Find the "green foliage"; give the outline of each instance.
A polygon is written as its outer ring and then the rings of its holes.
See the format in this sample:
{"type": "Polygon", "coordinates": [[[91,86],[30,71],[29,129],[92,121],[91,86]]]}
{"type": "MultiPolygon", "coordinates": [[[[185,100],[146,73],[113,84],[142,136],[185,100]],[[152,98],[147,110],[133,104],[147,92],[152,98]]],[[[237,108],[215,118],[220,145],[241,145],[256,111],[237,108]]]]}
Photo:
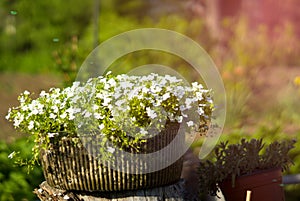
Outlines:
{"type": "Polygon", "coordinates": [[[65,87],[70,86],[71,86],[74,81],[76,81],[76,79],[77,73],[80,68],[80,63],[85,59],[82,57],[83,53],[78,49],[78,37],[74,36],[73,36],[70,42],[60,46],[58,49],[53,51],[54,65],[53,65],[55,69],[59,72],[63,74],[63,83],[65,87]]]}
{"type": "Polygon", "coordinates": [[[227,118],[226,119],[226,126],[231,129],[238,127],[240,127],[251,113],[250,107],[248,103],[252,94],[250,87],[248,85],[249,81],[246,75],[240,67],[235,67],[235,69],[240,69],[241,73],[237,73],[237,72],[232,65],[230,69],[225,67],[223,75],[223,80],[225,85],[226,91],[227,110],[226,113],[227,118]]]}
{"type": "Polygon", "coordinates": [[[239,128],[237,129],[232,130],[228,133],[224,133],[221,137],[221,141],[228,141],[231,143],[239,143],[240,139],[244,138],[249,140],[253,138],[260,139],[258,138],[263,138],[265,143],[269,144],[275,141],[283,141],[293,139],[297,139],[293,149],[291,150],[289,155],[290,157],[294,162],[293,166],[292,166],[284,173],[287,174],[297,174],[299,173],[300,165],[300,146],[299,135],[299,131],[293,134],[289,134],[285,133],[282,129],[282,125],[280,124],[270,126],[270,125],[259,124],[256,129],[253,133],[246,132],[245,130],[239,128]]]}
{"type": "Polygon", "coordinates": [[[269,120],[269,122],[273,122],[274,124],[289,125],[293,125],[297,128],[298,123],[300,120],[300,104],[299,100],[300,98],[300,94],[299,87],[295,86],[290,83],[288,83],[284,88],[278,97],[279,97],[276,101],[274,105],[270,105],[270,107],[267,111],[267,112],[263,118],[269,120]]]}
{"type": "Polygon", "coordinates": [[[81,36],[85,30],[85,27],[89,22],[92,17],[91,13],[91,1],[66,1],[62,2],[58,0],[48,2],[39,0],[32,3],[23,0],[21,1],[1,1],[0,12],[0,17],[5,23],[0,23],[0,53],[4,55],[4,59],[0,61],[0,71],[11,71],[42,72],[51,69],[51,64],[52,60],[51,56],[51,52],[56,49],[58,44],[63,43],[63,44],[73,36],[81,36]],[[71,10],[69,5],[73,5],[71,10]]]}
{"type": "Polygon", "coordinates": [[[40,167],[35,167],[31,173],[27,175],[27,167],[22,167],[16,166],[10,158],[8,158],[9,155],[13,150],[22,152],[22,157],[27,158],[30,156],[33,143],[28,141],[29,140],[25,138],[21,138],[10,144],[6,144],[6,143],[0,140],[0,200],[7,201],[28,200],[32,200],[36,199],[35,195],[31,192],[43,181],[42,171],[40,167]]]}
{"type": "MultiPolygon", "coordinates": [[[[120,33],[138,28],[155,27],[173,30],[188,36],[196,41],[210,53],[221,69],[224,82],[226,87],[228,108],[227,113],[226,128],[229,133],[221,136],[222,139],[237,142],[243,137],[263,138],[268,144],[274,140],[288,139],[300,135],[299,131],[289,135],[282,131],[286,124],[298,125],[299,119],[299,100],[300,93],[290,86],[278,103],[268,110],[254,114],[249,102],[251,98],[253,82],[256,78],[258,68],[264,66],[291,66],[300,64],[298,57],[300,51],[299,40],[296,35],[295,26],[289,23],[284,23],[271,30],[264,24],[254,28],[245,17],[224,20],[223,26],[225,31],[224,37],[220,43],[212,39],[202,18],[194,18],[186,14],[182,2],[169,0],[159,1],[144,0],[146,1],[133,0],[129,1],[113,0],[111,1],[100,1],[99,33],[98,38],[101,42],[120,33]],[[254,119],[255,125],[251,125],[255,130],[254,134],[243,131],[243,127],[248,124],[249,117],[254,119]]],[[[22,0],[17,1],[3,0],[0,4],[0,71],[18,71],[31,73],[48,72],[57,72],[62,74],[65,86],[70,85],[75,78],[78,69],[83,60],[93,48],[94,38],[94,25],[91,21],[93,17],[93,1],[68,0],[64,1],[58,0],[46,1],[38,0],[33,2],[22,0]]],[[[198,80],[189,64],[173,55],[157,51],[140,51],[124,56],[111,65],[111,69],[121,66],[125,73],[133,67],[153,63],[159,63],[173,68],[191,81],[198,80]]],[[[9,165],[7,158],[1,156],[1,160],[5,161],[2,166],[0,178],[4,178],[8,181],[19,178],[24,188],[24,194],[32,189],[26,188],[23,181],[26,176],[20,176],[16,168],[9,165]],[[12,172],[11,180],[3,172],[12,172]]],[[[299,173],[300,165],[300,145],[298,140],[296,148],[291,151],[291,157],[295,162],[288,172],[292,174],[299,173]]],[[[2,185],[13,185],[14,182],[2,183],[2,179],[0,183],[0,195],[9,195],[9,192],[1,192],[10,188],[2,188],[2,185]]],[[[291,7],[292,3],[281,4],[295,13],[298,6],[291,7]]],[[[271,100],[254,100],[261,105],[271,100]]],[[[27,147],[26,152],[32,152],[27,147]]],[[[289,0],[289,2],[296,2],[296,0],[289,0]]],[[[9,196],[4,199],[10,200],[9,196]]],[[[26,171],[22,169],[21,173],[26,171]]]]}
{"type": "Polygon", "coordinates": [[[230,144],[227,142],[221,142],[219,145],[215,147],[214,152],[213,159],[200,162],[199,173],[200,185],[199,183],[200,192],[213,195],[217,195],[218,188],[218,184],[226,179],[232,179],[232,186],[234,186],[236,177],[253,173],[257,171],[275,168],[282,168],[282,170],[287,170],[289,166],[293,163],[288,153],[294,148],[295,141],[289,140],[280,142],[278,141],[274,141],[267,145],[263,143],[262,139],[252,139],[248,141],[244,138],[238,143],[234,144],[230,144]]]}
{"type": "MultiPolygon", "coordinates": [[[[142,28],[144,27],[143,24],[138,23],[137,19],[135,18],[130,17],[126,16],[121,16],[116,13],[116,11],[108,8],[107,10],[105,6],[101,8],[101,11],[99,19],[99,25],[100,29],[99,36],[99,41],[102,42],[118,34],[135,29],[142,28]]],[[[87,32],[89,38],[94,37],[90,34],[92,34],[91,30],[90,32],[87,32]]]]}
{"type": "MultiPolygon", "coordinates": [[[[226,127],[231,128],[240,128],[245,125],[250,121],[267,121],[272,124],[281,124],[283,128],[288,124],[297,124],[299,117],[297,96],[294,88],[290,86],[286,86],[287,90],[283,93],[278,94],[279,92],[274,89],[270,89],[282,98],[277,102],[276,98],[270,100],[260,99],[254,94],[260,91],[258,84],[259,80],[257,78],[261,69],[267,66],[273,66],[269,69],[298,65],[299,61],[296,56],[300,51],[298,44],[299,40],[295,30],[296,27],[290,23],[283,23],[273,28],[271,28],[264,24],[257,26],[252,25],[246,17],[227,19],[223,22],[224,33],[221,44],[211,46],[210,51],[211,55],[221,68],[223,80],[226,88],[227,98],[227,112],[226,127]],[[259,111],[254,111],[262,105],[266,105],[259,111]],[[254,110],[250,107],[255,107],[254,110]]],[[[273,80],[267,80],[266,84],[268,81],[272,82],[273,80]]]]}
{"type": "Polygon", "coordinates": [[[256,26],[251,25],[247,17],[243,16],[233,20],[225,20],[223,25],[227,33],[225,35],[225,40],[228,46],[228,50],[225,54],[223,61],[229,60],[234,62],[235,66],[244,66],[249,68],[249,72],[254,70],[250,68],[255,68],[263,66],[277,66],[286,65],[284,66],[298,65],[299,61],[296,55],[299,54],[300,49],[297,45],[299,40],[294,29],[294,25],[288,22],[278,25],[272,29],[264,24],[254,27],[256,26]]]}
{"type": "Polygon", "coordinates": [[[146,0],[142,1],[138,0],[115,0],[110,3],[111,7],[115,11],[122,16],[128,16],[133,17],[142,21],[143,21],[144,18],[150,17],[154,19],[158,19],[162,17],[163,16],[175,14],[177,15],[184,16],[188,14],[186,9],[185,8],[185,3],[187,2],[183,2],[179,0],[159,0],[161,1],[146,0]]]}
{"type": "MultiPolygon", "coordinates": [[[[51,88],[48,92],[42,91],[36,99],[32,98],[32,94],[27,91],[23,92],[18,98],[20,105],[9,109],[6,119],[11,122],[17,130],[29,134],[35,144],[32,150],[32,158],[29,160],[24,160],[15,153],[12,157],[16,155],[17,162],[21,164],[27,164],[30,169],[34,166],[38,159],[39,155],[41,149],[47,149],[53,138],[61,139],[65,134],[69,137],[89,135],[93,135],[99,137],[99,145],[104,148],[111,149],[112,144],[122,149],[128,147],[128,148],[137,149],[136,144],[143,136],[152,134],[154,128],[159,129],[154,132],[159,133],[164,127],[167,122],[173,122],[180,123],[187,128],[206,131],[214,108],[210,90],[204,89],[202,85],[195,82],[190,86],[186,85],[184,81],[174,76],[166,75],[162,76],[154,73],[144,76],[129,76],[125,74],[115,76],[109,73],[104,76],[89,79],[86,83],[74,82],[72,86],[63,89],[57,88],[51,88]],[[129,133],[134,140],[128,140],[129,133]]],[[[101,152],[99,158],[107,153],[101,152]]]]}
{"type": "MultiPolygon", "coordinates": [[[[209,37],[205,34],[205,30],[204,21],[201,19],[192,19],[188,21],[185,17],[179,16],[175,14],[161,17],[157,21],[150,18],[146,18],[141,22],[126,16],[121,18],[116,13],[112,12],[108,13],[104,12],[102,16],[100,16],[100,40],[101,42],[120,33],[134,29],[139,28],[160,28],[172,30],[183,34],[193,39],[198,40],[203,40],[207,42],[209,37]],[[112,22],[119,21],[120,25],[116,27],[112,22]],[[202,37],[198,37],[201,35],[202,37]]],[[[197,81],[203,83],[191,65],[181,58],[175,55],[165,52],[154,50],[141,50],[129,54],[122,57],[117,60],[111,65],[109,70],[116,72],[124,73],[129,72],[132,68],[148,64],[157,64],[164,65],[170,67],[178,72],[184,76],[187,80],[192,81],[197,81]]],[[[201,45],[205,45],[207,44],[201,41],[201,45]]],[[[135,42],[130,40],[127,45],[130,45],[130,42],[135,42]]],[[[108,57],[110,53],[108,51],[107,55],[108,57]]],[[[88,35],[87,38],[91,38],[88,35]]],[[[174,42],[174,47],[176,44],[174,42]]]]}
{"type": "MultiPolygon", "coordinates": [[[[225,34],[220,44],[211,38],[207,29],[204,19],[192,17],[186,14],[182,2],[166,0],[162,1],[128,1],[114,0],[114,1],[100,1],[99,34],[99,41],[101,42],[120,33],[138,28],[151,27],[170,29],[191,37],[210,53],[221,69],[227,93],[227,100],[228,106],[226,124],[226,129],[230,130],[230,135],[223,135],[222,138],[228,139],[232,142],[237,142],[244,136],[259,138],[263,137],[265,141],[271,142],[275,139],[284,139],[299,135],[299,132],[289,136],[282,131],[286,124],[298,125],[299,119],[299,93],[292,86],[287,90],[277,104],[266,111],[255,115],[249,103],[252,93],[252,84],[256,77],[258,68],[263,66],[278,65],[284,66],[299,65],[298,55],[300,51],[294,25],[289,23],[284,23],[272,29],[263,24],[257,27],[253,27],[246,18],[242,17],[224,21],[225,34]],[[256,131],[254,135],[245,132],[241,129],[248,123],[249,117],[254,118],[256,131]]],[[[0,52],[1,56],[0,65],[0,71],[17,71],[33,73],[42,72],[58,72],[62,74],[65,86],[70,85],[74,80],[81,63],[91,50],[94,42],[94,26],[91,22],[93,15],[93,1],[69,0],[65,1],[55,0],[49,2],[40,0],[30,3],[24,0],[16,1],[5,0],[0,2],[0,52]]],[[[157,63],[172,67],[191,81],[198,80],[189,64],[173,55],[157,51],[140,51],[124,56],[111,65],[112,69],[122,66],[122,71],[127,72],[133,67],[153,63],[157,63]]],[[[300,152],[297,147],[291,151],[291,155],[296,165],[290,168],[289,173],[298,173],[300,166],[300,152]]],[[[281,6],[288,7],[291,11],[297,8],[288,3],[281,6]]],[[[256,100],[258,105],[270,100],[256,100]]]]}

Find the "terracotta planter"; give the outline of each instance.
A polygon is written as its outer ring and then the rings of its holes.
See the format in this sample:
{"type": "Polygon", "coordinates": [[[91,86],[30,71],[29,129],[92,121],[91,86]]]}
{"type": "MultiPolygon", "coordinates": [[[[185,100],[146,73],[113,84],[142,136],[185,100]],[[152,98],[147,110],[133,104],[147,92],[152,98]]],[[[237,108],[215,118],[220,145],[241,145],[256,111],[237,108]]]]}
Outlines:
{"type": "Polygon", "coordinates": [[[251,201],[285,201],[284,191],[282,185],[282,172],[280,168],[276,168],[278,169],[274,169],[263,171],[258,172],[250,175],[238,177],[235,182],[235,186],[233,189],[231,180],[226,180],[219,185],[226,200],[227,201],[246,201],[246,196],[247,190],[251,190],[251,201]]]}
{"type": "MultiPolygon", "coordinates": [[[[41,153],[41,160],[45,178],[49,185],[59,189],[85,191],[118,191],[149,188],[171,184],[180,181],[183,159],[181,158],[169,166],[161,170],[155,172],[144,174],[137,172],[134,174],[129,174],[113,170],[108,163],[101,162],[93,157],[96,155],[91,152],[99,150],[91,149],[91,147],[97,146],[97,141],[90,140],[89,146],[82,146],[81,142],[75,144],[70,138],[64,137],[55,143],[51,144],[48,150],[43,150],[41,153]]],[[[167,128],[154,137],[149,139],[142,147],[142,153],[147,153],[157,151],[166,146],[172,141],[177,134],[180,124],[172,124],[167,126],[167,128]]],[[[135,168],[130,165],[130,160],[136,160],[133,158],[122,162],[122,168],[126,169],[131,168],[135,168]]],[[[169,153],[165,153],[163,157],[167,160],[171,152],[169,153]]],[[[143,164],[139,165],[143,167],[147,165],[143,164]]],[[[181,142],[184,143],[184,138],[181,142]]]]}

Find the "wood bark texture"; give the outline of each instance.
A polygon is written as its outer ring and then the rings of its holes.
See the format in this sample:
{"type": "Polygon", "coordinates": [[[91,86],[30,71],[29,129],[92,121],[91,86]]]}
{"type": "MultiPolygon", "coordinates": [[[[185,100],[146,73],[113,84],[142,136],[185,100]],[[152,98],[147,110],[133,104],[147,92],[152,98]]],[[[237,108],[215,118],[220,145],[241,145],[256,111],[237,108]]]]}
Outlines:
{"type": "Polygon", "coordinates": [[[46,181],[40,184],[40,188],[33,190],[40,200],[44,201],[48,200],[57,201],[114,201],[189,201],[191,200],[186,198],[185,186],[185,182],[182,180],[172,185],[149,189],[139,190],[126,191],[116,192],[92,192],[94,193],[83,192],[69,191],[56,189],[48,185],[46,181]]]}

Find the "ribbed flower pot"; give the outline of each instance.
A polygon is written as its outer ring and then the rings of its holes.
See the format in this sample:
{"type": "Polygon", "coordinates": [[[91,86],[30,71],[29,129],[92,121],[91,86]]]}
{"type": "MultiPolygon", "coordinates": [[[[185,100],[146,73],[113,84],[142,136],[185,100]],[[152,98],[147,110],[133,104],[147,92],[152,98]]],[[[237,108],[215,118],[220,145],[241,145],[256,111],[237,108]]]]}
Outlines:
{"type": "MultiPolygon", "coordinates": [[[[96,156],[90,148],[94,146],[97,147],[97,142],[92,140],[89,144],[89,146],[84,146],[79,140],[79,143],[75,143],[71,138],[65,137],[54,143],[51,143],[49,149],[41,151],[41,161],[46,180],[50,186],[60,189],[84,191],[118,191],[149,188],[171,184],[179,181],[181,174],[183,159],[181,158],[169,166],[161,170],[145,174],[141,174],[138,172],[131,174],[115,170],[111,168],[109,163],[97,160],[95,157],[96,156]]],[[[172,124],[167,124],[166,129],[162,131],[157,135],[148,139],[146,143],[141,146],[141,153],[148,153],[157,151],[168,145],[176,137],[180,125],[176,123],[170,123],[172,124]]],[[[135,168],[130,165],[130,160],[135,160],[135,158],[127,159],[122,165],[123,170],[135,168]]],[[[174,150],[181,147],[173,147],[169,153],[164,153],[163,158],[168,161],[174,150]]],[[[141,167],[146,166],[145,164],[140,164],[141,167]]],[[[185,143],[183,138],[182,140],[182,145],[185,143]]]]}
{"type": "Polygon", "coordinates": [[[246,201],[247,190],[251,191],[251,201],[285,201],[284,191],[282,185],[282,173],[281,168],[276,168],[278,169],[274,169],[263,171],[258,172],[250,175],[237,177],[235,183],[235,187],[232,187],[231,179],[225,181],[220,184],[221,189],[226,201],[246,201]]]}

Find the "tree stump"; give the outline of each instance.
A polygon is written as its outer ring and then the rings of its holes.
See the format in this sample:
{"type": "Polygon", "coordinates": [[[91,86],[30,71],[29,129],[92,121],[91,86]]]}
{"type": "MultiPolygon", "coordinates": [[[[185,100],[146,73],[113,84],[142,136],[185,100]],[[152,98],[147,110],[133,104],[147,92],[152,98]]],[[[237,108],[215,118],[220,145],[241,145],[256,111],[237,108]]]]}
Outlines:
{"type": "Polygon", "coordinates": [[[40,188],[33,191],[42,201],[50,200],[55,201],[67,201],[65,200],[72,201],[192,201],[186,198],[185,185],[185,181],[181,180],[174,184],[167,186],[160,187],[149,189],[129,191],[115,192],[79,192],[56,189],[48,185],[46,181],[40,184],[40,188]]]}

